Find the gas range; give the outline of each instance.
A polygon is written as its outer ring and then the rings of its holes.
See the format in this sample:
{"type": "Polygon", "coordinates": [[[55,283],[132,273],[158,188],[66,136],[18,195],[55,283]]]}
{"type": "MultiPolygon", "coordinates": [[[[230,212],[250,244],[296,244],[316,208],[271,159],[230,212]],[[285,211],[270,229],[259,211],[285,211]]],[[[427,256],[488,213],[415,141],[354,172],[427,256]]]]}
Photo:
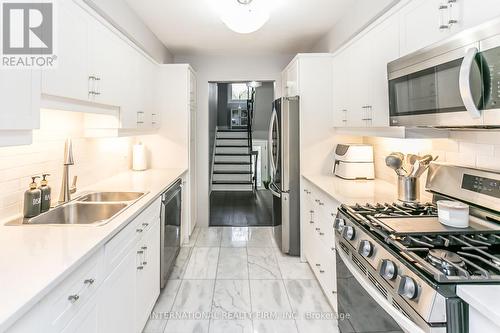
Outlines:
{"type": "Polygon", "coordinates": [[[395,308],[409,318],[426,332],[467,332],[467,312],[465,304],[456,296],[456,285],[464,283],[500,283],[500,194],[500,174],[478,170],[434,164],[431,168],[427,182],[427,190],[434,194],[433,203],[443,198],[459,200],[471,204],[471,213],[469,227],[463,229],[447,227],[439,222],[436,205],[432,203],[389,203],[341,205],[334,225],[338,250],[395,308]],[[471,183],[463,181],[472,177],[477,181],[471,183]]]}

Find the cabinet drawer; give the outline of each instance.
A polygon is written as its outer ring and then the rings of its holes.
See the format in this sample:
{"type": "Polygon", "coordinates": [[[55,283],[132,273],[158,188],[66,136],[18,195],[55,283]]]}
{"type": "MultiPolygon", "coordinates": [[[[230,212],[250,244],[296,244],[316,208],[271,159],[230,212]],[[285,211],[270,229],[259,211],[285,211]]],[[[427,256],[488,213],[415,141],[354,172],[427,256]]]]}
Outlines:
{"type": "Polygon", "coordinates": [[[98,288],[104,280],[103,257],[102,249],[78,268],[78,270],[72,274],[59,285],[55,289],[52,293],[47,296],[42,305],[47,309],[47,315],[46,319],[50,328],[49,331],[54,331],[59,332],[69,323],[86,303],[95,295],[98,288]]]}
{"type": "Polygon", "coordinates": [[[149,206],[138,216],[108,242],[104,246],[106,274],[109,274],[119,263],[126,254],[127,249],[131,247],[140,239],[142,235],[150,229],[153,221],[157,220],[160,216],[161,198],[159,198],[149,206]]]}

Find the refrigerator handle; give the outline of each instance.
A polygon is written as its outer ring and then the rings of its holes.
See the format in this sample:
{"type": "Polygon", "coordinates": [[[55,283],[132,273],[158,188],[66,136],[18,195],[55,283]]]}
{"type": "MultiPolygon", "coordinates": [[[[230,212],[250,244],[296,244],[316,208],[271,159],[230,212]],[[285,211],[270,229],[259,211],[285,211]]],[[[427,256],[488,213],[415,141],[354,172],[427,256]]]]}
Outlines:
{"type": "Polygon", "coordinates": [[[269,188],[270,192],[276,197],[281,198],[281,194],[275,190],[276,186],[274,183],[270,183],[269,188]]]}
{"type": "MultiPolygon", "coordinates": [[[[269,127],[268,140],[269,151],[270,171],[271,181],[273,181],[273,177],[276,171],[277,166],[274,159],[273,152],[273,129],[274,125],[277,120],[277,114],[275,109],[273,109],[273,112],[271,118],[269,127]]],[[[277,143],[277,149],[278,149],[277,153],[279,154],[279,143],[277,143]]],[[[278,140],[279,138],[279,132],[278,134],[278,140]]]]}

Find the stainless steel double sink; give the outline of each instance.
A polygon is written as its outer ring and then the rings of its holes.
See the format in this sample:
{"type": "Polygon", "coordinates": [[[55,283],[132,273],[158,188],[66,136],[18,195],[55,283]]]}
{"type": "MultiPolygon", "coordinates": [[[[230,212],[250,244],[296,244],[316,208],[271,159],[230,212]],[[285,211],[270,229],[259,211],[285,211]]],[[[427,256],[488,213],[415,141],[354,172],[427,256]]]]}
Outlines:
{"type": "Polygon", "coordinates": [[[33,218],[23,220],[22,224],[33,225],[49,224],[60,225],[104,225],[121,212],[145,195],[147,192],[92,192],[81,196],[65,204],[56,207],[45,213],[33,218]]]}

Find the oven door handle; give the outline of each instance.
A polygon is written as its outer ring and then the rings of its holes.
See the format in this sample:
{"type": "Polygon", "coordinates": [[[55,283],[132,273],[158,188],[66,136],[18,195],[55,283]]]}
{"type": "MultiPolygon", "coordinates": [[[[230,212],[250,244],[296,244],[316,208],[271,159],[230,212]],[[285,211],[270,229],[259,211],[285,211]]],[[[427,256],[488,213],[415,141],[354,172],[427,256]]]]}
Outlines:
{"type": "Polygon", "coordinates": [[[396,309],[368,282],[366,278],[361,275],[357,270],[349,261],[346,257],[342,250],[338,250],[340,247],[337,242],[337,252],[340,257],[345,265],[360,284],[373,299],[400,325],[402,329],[408,332],[417,333],[425,333],[425,331],[396,309]]]}
{"type": "Polygon", "coordinates": [[[475,61],[478,50],[476,47],[471,47],[467,52],[463,60],[462,64],[460,68],[459,79],[459,85],[460,93],[465,107],[468,112],[473,119],[477,119],[481,117],[481,112],[478,108],[474,101],[471,87],[470,78],[471,71],[475,61]]]}

